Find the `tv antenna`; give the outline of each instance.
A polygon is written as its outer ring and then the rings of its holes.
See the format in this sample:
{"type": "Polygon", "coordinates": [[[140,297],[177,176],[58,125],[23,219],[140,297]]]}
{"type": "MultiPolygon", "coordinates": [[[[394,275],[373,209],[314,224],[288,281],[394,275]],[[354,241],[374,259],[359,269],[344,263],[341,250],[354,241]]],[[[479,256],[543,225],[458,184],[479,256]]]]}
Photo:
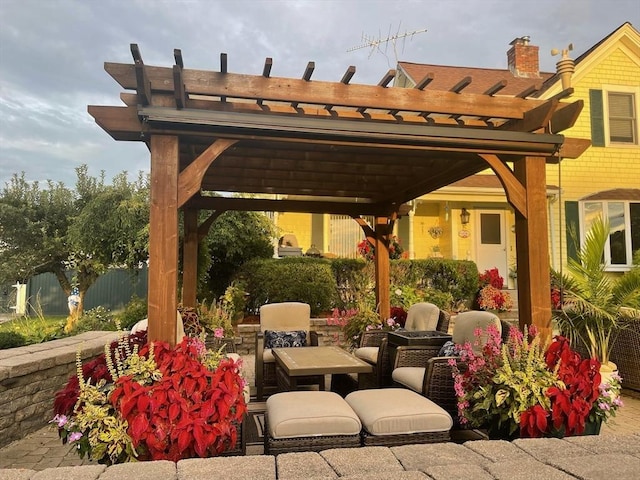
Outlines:
{"type": "Polygon", "coordinates": [[[377,37],[370,36],[362,33],[362,44],[347,49],[347,52],[351,52],[359,49],[370,48],[369,59],[375,51],[377,51],[385,56],[388,62],[387,50],[388,45],[392,43],[396,64],[398,60],[396,41],[402,40],[402,49],[404,52],[404,46],[407,38],[413,39],[414,36],[421,33],[425,33],[427,29],[416,30],[408,32],[400,33],[400,24],[395,34],[391,35],[391,27],[390,25],[388,35],[383,39],[380,33],[377,37]],[[384,51],[380,47],[384,45],[384,51]]]}

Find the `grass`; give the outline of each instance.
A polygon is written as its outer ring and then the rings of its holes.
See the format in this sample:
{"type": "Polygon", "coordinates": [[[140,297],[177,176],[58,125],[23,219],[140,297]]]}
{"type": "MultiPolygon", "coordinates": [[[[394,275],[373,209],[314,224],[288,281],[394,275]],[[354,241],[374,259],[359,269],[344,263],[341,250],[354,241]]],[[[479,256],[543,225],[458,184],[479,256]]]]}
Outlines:
{"type": "Polygon", "coordinates": [[[45,316],[37,315],[32,317],[26,316],[22,316],[0,324],[0,332],[13,332],[18,333],[25,337],[28,344],[40,343],[47,340],[64,336],[63,328],[66,322],[66,316],[62,315],[54,316],[45,316]]]}

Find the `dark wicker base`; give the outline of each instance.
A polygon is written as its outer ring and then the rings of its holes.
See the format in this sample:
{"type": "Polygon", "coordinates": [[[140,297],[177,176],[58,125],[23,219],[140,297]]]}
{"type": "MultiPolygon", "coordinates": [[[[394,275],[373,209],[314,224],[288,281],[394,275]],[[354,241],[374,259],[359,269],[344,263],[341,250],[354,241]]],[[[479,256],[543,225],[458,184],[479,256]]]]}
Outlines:
{"type": "Polygon", "coordinates": [[[277,455],[283,453],[313,451],[318,452],[324,450],[336,448],[356,448],[361,446],[361,441],[360,434],[348,435],[301,437],[278,439],[271,437],[269,433],[268,420],[268,416],[265,412],[264,443],[264,454],[269,455],[277,455]]]}
{"type": "Polygon", "coordinates": [[[363,446],[384,446],[388,447],[405,445],[410,444],[420,444],[446,442],[450,441],[450,431],[436,432],[428,432],[408,434],[386,435],[371,435],[364,431],[361,434],[363,446]]]}

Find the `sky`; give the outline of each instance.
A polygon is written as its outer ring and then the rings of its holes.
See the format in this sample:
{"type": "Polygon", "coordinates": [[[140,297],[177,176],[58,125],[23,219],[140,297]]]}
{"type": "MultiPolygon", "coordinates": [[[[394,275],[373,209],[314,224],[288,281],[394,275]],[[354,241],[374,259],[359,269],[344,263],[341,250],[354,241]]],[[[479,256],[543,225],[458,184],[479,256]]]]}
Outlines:
{"type": "Polygon", "coordinates": [[[351,64],[358,70],[350,83],[375,84],[399,61],[433,64],[506,69],[508,44],[517,37],[529,36],[532,44],[540,47],[540,70],[553,73],[558,57],[551,57],[551,48],[564,49],[572,42],[574,59],[627,21],[640,30],[640,2],[636,0],[277,0],[0,0],[0,189],[16,174],[24,173],[26,181],[55,181],[74,187],[77,167],[86,163],[91,176],[100,176],[103,170],[108,184],[115,175],[127,171],[131,179],[149,170],[149,152],[141,142],[117,142],[104,132],[87,112],[87,105],[123,105],[119,99],[122,88],[104,71],[104,62],[133,63],[129,44],[138,43],[145,64],[172,67],[174,48],[181,48],[186,69],[220,70],[220,53],[228,54],[228,72],[261,75],[265,58],[273,57],[271,76],[301,78],[308,61],[316,62],[312,80],[338,81],[351,64]],[[373,41],[406,34],[406,38],[381,43],[379,51],[368,46],[373,41]]]}

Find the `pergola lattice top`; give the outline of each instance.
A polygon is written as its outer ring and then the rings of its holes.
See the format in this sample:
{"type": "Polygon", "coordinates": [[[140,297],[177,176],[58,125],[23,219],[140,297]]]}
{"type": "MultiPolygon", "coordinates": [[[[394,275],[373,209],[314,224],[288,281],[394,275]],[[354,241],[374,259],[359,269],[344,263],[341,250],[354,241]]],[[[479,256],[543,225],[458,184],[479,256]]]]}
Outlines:
{"type": "MultiPolygon", "coordinates": [[[[134,64],[105,63],[105,68],[122,87],[137,93],[120,95],[127,107],[88,107],[97,122],[117,140],[148,141],[151,132],[178,135],[180,139],[180,171],[188,167],[218,138],[238,140],[205,169],[201,182],[188,196],[194,206],[216,209],[223,201],[227,208],[231,201],[191,198],[198,190],[207,191],[289,195],[288,210],[353,214],[385,214],[403,203],[485,169],[489,166],[478,154],[498,154],[504,162],[527,155],[544,156],[553,162],[564,139],[556,133],[572,125],[583,102],[561,103],[560,98],[568,96],[570,91],[546,101],[497,95],[505,83],[496,84],[484,94],[465,94],[464,89],[474,79],[467,77],[447,91],[429,91],[429,84],[434,75],[428,75],[412,89],[388,87],[396,72],[391,69],[376,86],[350,84],[356,67],[349,67],[339,82],[312,81],[314,63],[310,61],[300,79],[270,77],[272,60],[267,58],[261,75],[234,74],[227,71],[227,56],[222,53],[220,72],[184,69],[181,51],[174,50],[175,64],[172,68],[144,65],[137,45],[132,45],[134,64]],[[555,135],[544,132],[550,121],[555,135]]],[[[564,156],[573,156],[565,146],[564,156]]]]}

